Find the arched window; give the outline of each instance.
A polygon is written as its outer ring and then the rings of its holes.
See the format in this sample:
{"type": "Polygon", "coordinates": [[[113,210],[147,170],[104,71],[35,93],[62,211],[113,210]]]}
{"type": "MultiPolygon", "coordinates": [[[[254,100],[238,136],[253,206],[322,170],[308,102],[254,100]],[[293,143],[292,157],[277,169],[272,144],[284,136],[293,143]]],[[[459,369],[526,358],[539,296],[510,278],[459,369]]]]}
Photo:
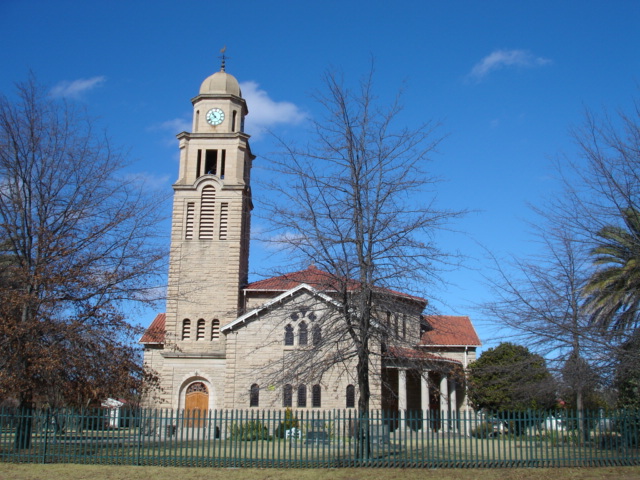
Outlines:
{"type": "Polygon", "coordinates": [[[307,325],[305,322],[301,322],[299,326],[299,340],[298,344],[303,346],[308,344],[308,330],[307,325]]]}
{"type": "Polygon", "coordinates": [[[195,382],[197,383],[193,383],[187,388],[186,393],[187,394],[199,392],[199,393],[208,394],[208,392],[207,388],[204,383],[200,382],[195,382]]]}
{"type": "Polygon", "coordinates": [[[313,345],[316,346],[320,345],[322,338],[321,333],[321,329],[319,325],[314,325],[312,328],[312,337],[313,345]]]}
{"type": "Polygon", "coordinates": [[[316,408],[320,408],[321,406],[321,386],[318,384],[312,386],[312,407],[316,408]]]}
{"type": "Polygon", "coordinates": [[[297,406],[300,407],[306,407],[307,405],[307,394],[306,385],[303,384],[298,387],[297,398],[297,406]]]}
{"type": "Polygon", "coordinates": [[[237,111],[234,110],[232,115],[231,130],[233,132],[235,132],[236,127],[237,115],[237,111]]]}
{"type": "Polygon", "coordinates": [[[293,328],[291,325],[287,325],[285,328],[284,343],[285,346],[292,346],[294,343],[294,333],[293,328]]]}
{"type": "Polygon", "coordinates": [[[292,396],[293,392],[292,389],[292,385],[289,384],[285,384],[283,388],[283,407],[292,407],[292,396]]]}
{"type": "Polygon", "coordinates": [[[355,389],[354,385],[349,384],[346,388],[346,408],[354,408],[355,406],[355,389]]]}
{"type": "Polygon", "coordinates": [[[252,384],[250,388],[250,407],[258,407],[259,405],[259,386],[256,384],[252,384]]]}
{"type": "Polygon", "coordinates": [[[211,329],[211,340],[215,340],[219,339],[220,329],[220,323],[218,319],[214,319],[212,322],[211,329]]]}
{"type": "Polygon", "coordinates": [[[190,339],[190,329],[191,323],[189,319],[184,319],[182,325],[182,340],[186,340],[190,339]]]}
{"type": "Polygon", "coordinates": [[[199,319],[197,323],[197,327],[196,340],[203,340],[205,337],[205,320],[203,319],[199,319]]]}

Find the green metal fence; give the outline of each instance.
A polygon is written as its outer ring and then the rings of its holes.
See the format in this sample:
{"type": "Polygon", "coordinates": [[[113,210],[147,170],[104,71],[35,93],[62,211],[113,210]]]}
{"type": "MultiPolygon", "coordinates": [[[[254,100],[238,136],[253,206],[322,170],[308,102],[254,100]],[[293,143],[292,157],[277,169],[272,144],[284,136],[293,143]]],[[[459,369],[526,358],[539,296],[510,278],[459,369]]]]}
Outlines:
{"type": "Polygon", "coordinates": [[[70,410],[28,410],[0,409],[0,461],[9,462],[238,467],[455,467],[538,467],[640,465],[640,412],[590,412],[579,415],[574,412],[526,412],[478,415],[471,413],[452,417],[440,416],[440,412],[419,411],[388,415],[378,411],[359,416],[354,410],[340,411],[283,411],[235,410],[212,411],[202,415],[168,410],[100,410],[79,412],[70,410]]]}

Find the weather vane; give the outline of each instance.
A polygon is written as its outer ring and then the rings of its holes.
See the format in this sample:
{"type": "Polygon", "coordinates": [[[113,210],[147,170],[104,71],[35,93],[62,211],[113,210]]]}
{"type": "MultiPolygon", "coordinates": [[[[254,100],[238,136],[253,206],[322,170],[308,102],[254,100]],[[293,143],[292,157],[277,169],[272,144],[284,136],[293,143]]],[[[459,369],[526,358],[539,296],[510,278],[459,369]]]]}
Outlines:
{"type": "Polygon", "coordinates": [[[227,57],[225,56],[226,48],[226,44],[220,51],[221,55],[222,54],[219,58],[221,58],[221,71],[224,72],[225,72],[225,67],[226,59],[227,57]]]}

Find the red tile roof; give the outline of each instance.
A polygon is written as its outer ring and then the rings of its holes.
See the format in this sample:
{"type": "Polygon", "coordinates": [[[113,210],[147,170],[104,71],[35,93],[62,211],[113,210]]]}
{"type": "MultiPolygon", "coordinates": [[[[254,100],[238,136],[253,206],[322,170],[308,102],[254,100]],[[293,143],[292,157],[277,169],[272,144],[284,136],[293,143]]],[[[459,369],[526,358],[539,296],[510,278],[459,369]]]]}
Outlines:
{"type": "Polygon", "coordinates": [[[393,358],[416,360],[425,360],[447,362],[451,362],[461,364],[462,362],[458,360],[437,355],[419,349],[413,348],[396,347],[390,346],[386,353],[387,356],[393,358]]]}
{"type": "Polygon", "coordinates": [[[247,290],[254,291],[258,290],[267,291],[286,291],[296,287],[301,284],[305,283],[320,291],[329,290],[336,290],[340,288],[339,280],[332,275],[311,265],[307,269],[270,278],[251,283],[244,288],[247,290]]]}
{"type": "MultiPolygon", "coordinates": [[[[348,279],[344,280],[323,270],[318,269],[315,265],[311,265],[306,269],[254,282],[246,286],[244,290],[251,291],[286,291],[295,287],[301,284],[306,284],[320,291],[337,291],[341,290],[346,282],[347,291],[355,290],[359,286],[359,281],[348,279]]],[[[425,299],[392,290],[391,289],[381,288],[380,290],[391,294],[410,299],[423,303],[428,303],[425,299]]]]}
{"type": "Polygon", "coordinates": [[[468,316],[458,316],[431,315],[427,316],[423,316],[423,320],[431,329],[422,334],[419,346],[481,346],[481,342],[468,316]]]}
{"type": "Polygon", "coordinates": [[[164,343],[165,339],[165,325],[166,317],[165,313],[159,313],[156,317],[152,323],[142,336],[139,341],[139,343],[146,344],[160,344],[164,343]]]}

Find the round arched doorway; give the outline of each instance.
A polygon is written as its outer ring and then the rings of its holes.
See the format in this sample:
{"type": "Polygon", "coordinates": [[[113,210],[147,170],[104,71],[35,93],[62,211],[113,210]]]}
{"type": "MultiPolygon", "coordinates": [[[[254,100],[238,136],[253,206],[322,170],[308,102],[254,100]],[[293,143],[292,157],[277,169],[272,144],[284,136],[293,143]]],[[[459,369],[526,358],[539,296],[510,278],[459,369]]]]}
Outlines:
{"type": "Polygon", "coordinates": [[[201,382],[192,383],[187,389],[185,396],[185,418],[188,427],[195,427],[199,428],[205,425],[209,402],[209,393],[205,384],[201,382]]]}

